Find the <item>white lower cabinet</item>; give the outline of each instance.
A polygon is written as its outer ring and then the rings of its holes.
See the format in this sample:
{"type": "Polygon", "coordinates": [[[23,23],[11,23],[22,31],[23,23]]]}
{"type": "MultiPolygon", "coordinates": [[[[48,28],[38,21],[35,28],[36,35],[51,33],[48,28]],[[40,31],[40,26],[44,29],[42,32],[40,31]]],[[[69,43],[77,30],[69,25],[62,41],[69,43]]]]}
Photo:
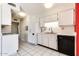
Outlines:
{"type": "Polygon", "coordinates": [[[18,49],[18,35],[14,35],[10,34],[12,35],[3,35],[2,38],[2,56],[6,56],[16,53],[18,49]]]}
{"type": "Polygon", "coordinates": [[[57,34],[38,34],[38,44],[39,44],[52,48],[57,50],[58,49],[57,46],[57,34]]]}
{"type": "Polygon", "coordinates": [[[41,44],[48,47],[48,40],[49,42],[48,35],[46,34],[44,35],[42,35],[43,44],[41,44]]]}
{"type": "Polygon", "coordinates": [[[38,44],[43,44],[42,35],[38,34],[38,44]]]}
{"type": "Polygon", "coordinates": [[[58,49],[57,46],[57,34],[49,34],[49,47],[57,50],[58,49]]]}
{"type": "Polygon", "coordinates": [[[46,35],[40,34],[38,34],[38,44],[40,44],[48,47],[48,35],[44,34],[46,35]]]}

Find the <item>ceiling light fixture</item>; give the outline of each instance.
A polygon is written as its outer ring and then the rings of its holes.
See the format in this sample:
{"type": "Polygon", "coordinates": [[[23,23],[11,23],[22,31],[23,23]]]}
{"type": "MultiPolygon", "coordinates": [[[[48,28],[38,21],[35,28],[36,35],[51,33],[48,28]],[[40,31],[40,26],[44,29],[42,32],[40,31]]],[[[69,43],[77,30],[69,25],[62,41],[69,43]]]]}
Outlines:
{"type": "Polygon", "coordinates": [[[24,17],[27,15],[23,12],[19,12],[19,16],[24,17]]]}
{"type": "Polygon", "coordinates": [[[50,8],[55,4],[52,3],[44,3],[45,8],[50,8]]]}

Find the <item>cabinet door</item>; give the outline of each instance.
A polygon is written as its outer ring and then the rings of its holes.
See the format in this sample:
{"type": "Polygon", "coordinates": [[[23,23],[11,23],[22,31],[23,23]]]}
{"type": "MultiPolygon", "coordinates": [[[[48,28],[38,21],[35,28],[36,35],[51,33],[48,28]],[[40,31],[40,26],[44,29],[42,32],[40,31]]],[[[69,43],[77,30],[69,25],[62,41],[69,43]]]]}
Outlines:
{"type": "Polygon", "coordinates": [[[59,21],[59,25],[74,25],[74,13],[73,9],[71,10],[67,10],[59,13],[58,15],[59,21]]]}
{"type": "Polygon", "coordinates": [[[57,46],[57,35],[55,34],[51,34],[49,37],[49,47],[57,50],[58,49],[57,46]]]}
{"type": "Polygon", "coordinates": [[[43,42],[42,46],[43,45],[48,47],[48,39],[49,39],[47,34],[44,34],[42,38],[43,42]]]}
{"type": "Polygon", "coordinates": [[[11,25],[11,11],[10,7],[7,3],[3,3],[5,4],[2,4],[2,25],[11,25]]]}
{"type": "Polygon", "coordinates": [[[18,49],[18,35],[5,35],[3,36],[2,37],[2,54],[3,56],[8,55],[12,55],[10,54],[16,53],[16,52],[18,49]]]}
{"type": "Polygon", "coordinates": [[[38,34],[38,44],[42,44],[43,40],[42,39],[42,35],[40,34],[38,34]]]}

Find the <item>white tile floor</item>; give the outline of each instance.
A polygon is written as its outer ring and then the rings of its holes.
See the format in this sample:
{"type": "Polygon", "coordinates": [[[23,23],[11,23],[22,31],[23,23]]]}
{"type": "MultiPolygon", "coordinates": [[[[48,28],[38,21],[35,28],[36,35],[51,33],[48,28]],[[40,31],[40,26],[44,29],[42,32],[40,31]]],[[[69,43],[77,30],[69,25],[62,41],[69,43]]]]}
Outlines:
{"type": "Polygon", "coordinates": [[[55,51],[49,49],[38,45],[34,45],[27,43],[21,43],[18,51],[17,56],[68,56],[66,55],[65,55],[55,51]]]}

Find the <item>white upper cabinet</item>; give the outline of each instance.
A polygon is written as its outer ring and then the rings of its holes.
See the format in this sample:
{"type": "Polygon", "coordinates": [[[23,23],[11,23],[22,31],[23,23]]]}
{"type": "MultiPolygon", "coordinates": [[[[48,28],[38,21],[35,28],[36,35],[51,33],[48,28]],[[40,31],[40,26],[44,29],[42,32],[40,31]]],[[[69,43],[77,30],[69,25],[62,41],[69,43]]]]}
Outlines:
{"type": "Polygon", "coordinates": [[[46,34],[42,33],[44,34],[38,34],[38,44],[39,44],[52,48],[57,50],[58,49],[57,46],[57,34],[46,34]]]}
{"type": "Polygon", "coordinates": [[[4,4],[2,4],[2,15],[1,13],[2,17],[2,21],[1,19],[2,22],[2,25],[11,25],[11,10],[10,6],[6,3],[4,4]]]}
{"type": "Polygon", "coordinates": [[[59,13],[58,14],[59,24],[60,26],[67,25],[74,25],[74,10],[72,9],[70,10],[66,10],[59,13]]]}

